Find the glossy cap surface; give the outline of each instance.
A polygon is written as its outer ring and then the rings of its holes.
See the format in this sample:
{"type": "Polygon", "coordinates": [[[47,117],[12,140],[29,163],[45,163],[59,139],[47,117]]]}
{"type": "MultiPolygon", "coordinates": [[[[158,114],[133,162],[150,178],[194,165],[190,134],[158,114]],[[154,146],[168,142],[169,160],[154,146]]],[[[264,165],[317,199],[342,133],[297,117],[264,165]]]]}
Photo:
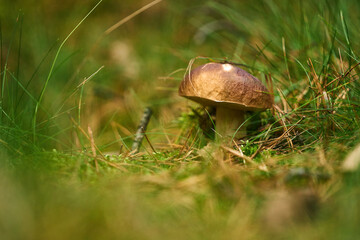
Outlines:
{"type": "Polygon", "coordinates": [[[206,106],[220,106],[234,109],[254,111],[271,108],[273,101],[273,99],[267,88],[256,78],[244,70],[232,64],[209,63],[200,66],[187,73],[180,85],[179,90],[179,95],[187,98],[206,106]]]}

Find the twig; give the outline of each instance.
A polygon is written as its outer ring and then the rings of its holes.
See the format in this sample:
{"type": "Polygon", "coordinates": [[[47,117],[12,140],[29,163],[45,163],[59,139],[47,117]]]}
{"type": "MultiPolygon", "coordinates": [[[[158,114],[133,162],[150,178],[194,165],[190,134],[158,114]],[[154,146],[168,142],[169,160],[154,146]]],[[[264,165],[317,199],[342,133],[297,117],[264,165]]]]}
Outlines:
{"type": "Polygon", "coordinates": [[[135,138],[132,147],[132,153],[138,153],[140,149],[142,141],[144,137],[146,129],[151,117],[152,113],[152,112],[151,108],[147,107],[144,112],[140,123],[136,133],[135,136],[135,138]]]}

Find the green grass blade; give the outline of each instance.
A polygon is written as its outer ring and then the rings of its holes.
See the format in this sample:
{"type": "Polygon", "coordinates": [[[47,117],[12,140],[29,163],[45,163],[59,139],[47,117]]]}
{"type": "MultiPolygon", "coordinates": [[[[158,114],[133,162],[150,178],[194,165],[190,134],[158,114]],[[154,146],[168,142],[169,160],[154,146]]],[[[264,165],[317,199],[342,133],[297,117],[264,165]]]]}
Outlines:
{"type": "Polygon", "coordinates": [[[33,141],[36,142],[36,122],[38,111],[40,105],[46,89],[54,70],[56,62],[63,47],[67,41],[71,36],[80,26],[88,17],[100,4],[103,1],[101,0],[85,15],[85,16],[65,38],[60,45],[57,51],[54,59],[51,66],[49,73],[43,86],[37,103],[35,107],[32,124],[33,128],[33,141]]]}

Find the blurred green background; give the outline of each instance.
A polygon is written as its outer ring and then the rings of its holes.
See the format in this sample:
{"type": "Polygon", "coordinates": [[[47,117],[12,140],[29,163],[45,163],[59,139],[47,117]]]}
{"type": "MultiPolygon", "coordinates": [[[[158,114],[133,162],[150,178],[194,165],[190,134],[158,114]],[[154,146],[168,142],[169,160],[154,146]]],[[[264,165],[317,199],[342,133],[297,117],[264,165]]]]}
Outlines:
{"type": "Polygon", "coordinates": [[[0,5],[1,86],[0,147],[0,239],[268,239],[353,239],[359,232],[359,171],[345,175],[339,168],[346,155],[359,141],[360,84],[358,80],[360,4],[357,0],[323,0],[317,1],[257,0],[253,1],[231,0],[162,1],[131,19],[108,35],[106,30],[151,1],[103,0],[80,26],[75,27],[98,2],[82,0],[53,1],[49,0],[3,0],[0,5]],[[245,155],[250,156],[265,145],[254,159],[256,164],[267,163],[269,172],[235,157],[224,165],[199,153],[208,141],[199,129],[199,118],[191,108],[197,105],[178,97],[177,88],[189,64],[195,58],[194,66],[210,61],[230,61],[238,63],[274,90],[275,102],[280,110],[253,115],[258,118],[246,140],[239,143],[245,155]],[[148,105],[155,111],[146,134],[157,152],[153,153],[146,140],[139,155],[129,156],[124,146],[130,147],[135,132],[144,110],[148,105]],[[282,205],[292,210],[319,212],[314,219],[305,217],[300,223],[291,218],[283,217],[282,205]],[[306,189],[312,191],[319,200],[320,208],[308,199],[306,189]],[[106,157],[102,155],[111,152],[119,153],[119,149],[124,150],[120,156],[106,157]],[[292,176],[293,168],[306,174],[292,176]],[[295,179],[295,183],[284,180],[287,175],[295,179]],[[270,74],[272,78],[272,85],[264,79],[270,74]],[[293,129],[285,139],[286,128],[293,129]],[[280,229],[266,229],[273,224],[280,229]],[[63,46],[63,41],[74,30],[63,46]]]}
{"type": "MultiPolygon", "coordinates": [[[[226,57],[232,58],[238,43],[246,43],[248,36],[242,36],[239,40],[235,34],[238,30],[218,13],[213,8],[207,1],[163,1],[135,17],[108,35],[103,34],[106,29],[148,3],[144,1],[104,1],[99,6],[74,33],[65,44],[61,51],[45,93],[37,119],[38,124],[44,123],[37,128],[40,134],[53,136],[58,139],[63,148],[72,148],[75,140],[67,130],[71,124],[67,112],[77,117],[78,113],[74,106],[78,107],[80,94],[70,95],[82,81],[104,66],[102,70],[85,85],[82,99],[85,104],[81,105],[81,126],[91,126],[102,145],[111,141],[114,137],[109,126],[114,120],[129,129],[121,134],[127,135],[134,132],[145,106],[152,106],[155,111],[155,119],[166,124],[174,120],[182,110],[176,103],[182,100],[176,96],[176,89],[190,59],[197,56],[226,57]],[[218,31],[229,31],[235,31],[229,37],[215,36],[218,31]],[[207,29],[207,24],[214,25],[207,29]]],[[[13,86],[11,95],[13,99],[9,107],[16,110],[13,114],[26,131],[31,129],[34,102],[28,98],[38,99],[59,45],[77,24],[97,2],[91,1],[66,1],[59,3],[52,1],[13,1],[1,5],[2,37],[2,62],[14,76],[28,91],[28,95],[21,92],[18,86],[13,86]]],[[[47,139],[42,144],[54,143],[47,139]]]]}
{"type": "MultiPolygon", "coordinates": [[[[34,124],[34,108],[43,88],[60,44],[97,2],[91,1],[66,1],[59,3],[52,1],[5,1],[1,6],[1,31],[2,71],[5,65],[10,74],[5,76],[10,80],[3,81],[4,101],[4,111],[9,115],[10,123],[20,127],[20,135],[28,135],[29,143],[35,141],[34,134],[41,134],[52,139],[42,137],[35,145],[68,149],[80,147],[79,138],[75,137],[70,116],[85,129],[90,126],[97,138],[98,144],[108,151],[118,148],[112,127],[117,124],[119,132],[124,139],[134,132],[145,106],[154,107],[155,117],[151,124],[152,137],[164,135],[163,128],[171,127],[171,123],[186,109],[185,101],[177,97],[177,87],[191,59],[198,56],[209,57],[218,60],[227,60],[245,64],[246,69],[265,82],[264,74],[272,73],[275,88],[283,88],[284,94],[297,88],[300,95],[303,81],[308,77],[303,69],[309,58],[315,58],[315,70],[328,72],[331,68],[324,69],[329,51],[339,55],[336,44],[346,49],[347,38],[344,34],[340,11],[350,23],[356,19],[358,9],[350,7],[357,1],[320,1],[315,4],[310,2],[259,1],[162,1],[127,22],[108,35],[103,33],[112,25],[149,3],[145,1],[103,1],[87,19],[75,31],[62,48],[47,86],[34,124]],[[103,66],[101,70],[81,88],[80,84],[103,66]]],[[[354,28],[349,28],[347,33],[351,37],[356,34],[354,28]]],[[[350,47],[356,49],[358,44],[355,40],[350,47]]],[[[207,61],[196,60],[195,64],[202,63],[207,61]]],[[[351,62],[353,57],[343,56],[351,62]]]]}

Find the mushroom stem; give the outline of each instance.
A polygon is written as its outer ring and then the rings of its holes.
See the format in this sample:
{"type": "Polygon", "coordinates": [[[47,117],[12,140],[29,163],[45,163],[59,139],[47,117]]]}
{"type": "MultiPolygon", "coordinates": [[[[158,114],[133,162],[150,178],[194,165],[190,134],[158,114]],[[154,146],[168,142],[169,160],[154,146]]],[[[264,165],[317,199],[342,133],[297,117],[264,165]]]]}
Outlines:
{"type": "Polygon", "coordinates": [[[246,134],[246,127],[244,126],[245,112],[246,111],[232,109],[223,107],[217,107],[216,112],[216,139],[222,141],[231,140],[233,137],[238,138],[244,137],[246,134]]]}

